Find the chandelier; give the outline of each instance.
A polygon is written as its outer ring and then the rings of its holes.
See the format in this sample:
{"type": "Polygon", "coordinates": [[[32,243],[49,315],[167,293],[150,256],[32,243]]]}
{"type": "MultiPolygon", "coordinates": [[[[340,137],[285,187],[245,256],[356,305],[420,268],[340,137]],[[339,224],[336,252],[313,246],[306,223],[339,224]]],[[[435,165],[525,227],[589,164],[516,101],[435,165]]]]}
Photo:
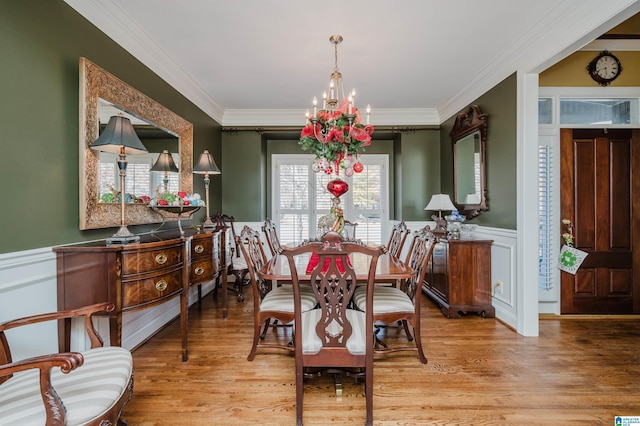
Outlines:
{"type": "Polygon", "coordinates": [[[368,104],[366,108],[366,122],[362,124],[362,116],[356,105],[356,93],[355,89],[345,94],[343,81],[338,66],[338,56],[337,47],[343,40],[342,35],[333,35],[328,40],[334,45],[335,65],[330,77],[328,90],[324,91],[322,95],[322,108],[319,108],[317,96],[313,98],[313,114],[307,109],[306,116],[307,125],[302,130],[299,143],[303,150],[315,153],[314,170],[324,172],[328,174],[335,173],[339,175],[340,169],[344,170],[346,176],[350,176],[363,170],[360,160],[360,155],[366,146],[370,146],[373,126],[369,124],[371,109],[368,104]]]}
{"type": "Polygon", "coordinates": [[[339,35],[333,35],[329,39],[334,46],[335,56],[335,65],[330,77],[328,90],[323,93],[322,109],[318,109],[318,97],[313,98],[313,113],[306,112],[307,125],[301,131],[299,144],[303,150],[312,152],[316,156],[312,166],[315,172],[323,172],[330,175],[335,173],[335,178],[328,182],[327,191],[332,195],[330,213],[318,219],[317,233],[319,237],[329,230],[343,234],[345,221],[342,208],[340,206],[340,196],[347,192],[349,188],[348,184],[340,178],[340,169],[347,176],[362,172],[364,168],[360,160],[360,156],[366,146],[370,146],[373,126],[369,124],[371,108],[367,104],[366,111],[366,124],[362,124],[362,116],[355,104],[355,89],[345,95],[342,77],[338,67],[337,45],[344,39],[339,35]]]}

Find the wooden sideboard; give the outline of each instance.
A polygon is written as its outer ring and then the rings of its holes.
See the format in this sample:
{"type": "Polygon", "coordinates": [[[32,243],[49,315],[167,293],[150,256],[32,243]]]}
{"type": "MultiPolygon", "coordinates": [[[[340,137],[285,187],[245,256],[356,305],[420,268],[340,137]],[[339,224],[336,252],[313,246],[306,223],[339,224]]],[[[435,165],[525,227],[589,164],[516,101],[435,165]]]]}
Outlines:
{"type": "Polygon", "coordinates": [[[495,317],[495,309],[492,305],[491,282],[491,250],[492,240],[461,239],[459,240],[441,240],[436,246],[423,283],[423,292],[436,302],[440,307],[444,315],[450,318],[457,318],[471,312],[475,312],[485,317],[495,317]]]}
{"type": "MultiPolygon", "coordinates": [[[[217,277],[221,269],[220,264],[224,250],[220,248],[219,232],[200,233],[188,232],[184,235],[173,231],[142,235],[140,242],[132,244],[107,244],[101,241],[54,247],[57,259],[57,283],[58,309],[70,309],[101,302],[114,302],[115,310],[109,315],[111,345],[122,345],[122,313],[147,308],[163,303],[174,297],[180,297],[180,315],[182,339],[182,360],[187,361],[188,325],[188,297],[190,285],[200,285],[217,277]]],[[[68,351],[70,346],[70,321],[59,321],[59,345],[61,351],[68,351]]]]}

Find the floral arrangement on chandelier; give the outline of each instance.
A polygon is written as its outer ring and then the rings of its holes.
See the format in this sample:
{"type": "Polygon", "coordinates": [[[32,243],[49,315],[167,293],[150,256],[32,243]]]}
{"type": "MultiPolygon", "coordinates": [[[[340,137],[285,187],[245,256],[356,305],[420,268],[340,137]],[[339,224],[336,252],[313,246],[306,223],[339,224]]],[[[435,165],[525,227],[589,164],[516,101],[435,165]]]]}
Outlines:
{"type": "Polygon", "coordinates": [[[330,213],[318,219],[318,232],[323,233],[330,230],[343,234],[344,229],[344,221],[343,210],[339,205],[341,196],[348,191],[349,185],[339,177],[341,168],[347,177],[362,172],[364,168],[360,160],[360,156],[364,149],[371,144],[371,139],[374,129],[369,123],[371,108],[367,105],[366,111],[366,124],[362,124],[362,117],[360,112],[355,106],[355,89],[345,96],[344,87],[342,83],[342,75],[339,71],[338,64],[337,46],[344,39],[338,34],[330,36],[329,41],[334,45],[335,65],[329,81],[329,90],[323,93],[323,102],[322,109],[318,110],[316,97],[313,98],[313,114],[306,112],[307,124],[301,131],[299,143],[303,151],[310,151],[316,156],[312,166],[315,172],[323,172],[330,175],[335,173],[336,177],[327,183],[327,191],[332,195],[330,213]],[[341,93],[343,100],[338,100],[341,93]]]}
{"type": "Polygon", "coordinates": [[[359,158],[365,147],[371,145],[371,136],[374,130],[373,126],[368,124],[363,125],[360,111],[345,97],[336,110],[319,110],[315,117],[311,117],[307,125],[302,129],[300,137],[299,144],[303,150],[312,152],[316,158],[313,164],[314,171],[321,171],[329,174],[334,173],[338,174],[341,168],[347,177],[364,170],[359,158]]]}

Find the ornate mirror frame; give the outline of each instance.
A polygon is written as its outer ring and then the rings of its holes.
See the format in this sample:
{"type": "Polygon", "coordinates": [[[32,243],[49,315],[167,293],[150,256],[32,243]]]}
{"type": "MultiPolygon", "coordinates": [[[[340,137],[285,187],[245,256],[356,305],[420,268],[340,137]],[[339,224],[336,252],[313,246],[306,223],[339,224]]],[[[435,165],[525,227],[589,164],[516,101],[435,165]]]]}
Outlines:
{"type": "MultiPolygon", "coordinates": [[[[79,155],[79,226],[81,230],[120,226],[120,204],[99,203],[98,184],[98,164],[99,152],[88,147],[99,137],[99,114],[98,110],[99,98],[110,102],[125,111],[177,136],[179,141],[179,158],[180,190],[189,193],[193,192],[192,158],[193,142],[193,125],[160,104],[130,86],[85,58],[81,57],[79,65],[80,71],[80,122],[79,155]]],[[[154,223],[160,222],[164,219],[145,204],[126,204],[126,225],[154,223]]]]}
{"type": "MultiPolygon", "coordinates": [[[[482,113],[480,108],[476,105],[471,105],[463,112],[457,116],[452,130],[450,134],[451,138],[453,153],[453,182],[454,186],[453,195],[453,202],[460,212],[470,218],[478,216],[480,212],[489,210],[487,203],[486,191],[486,162],[485,157],[487,133],[487,127],[488,115],[482,113]],[[476,132],[479,136],[479,148],[477,152],[479,155],[479,198],[478,202],[463,203],[459,202],[458,188],[460,173],[456,159],[456,153],[457,143],[467,137],[475,134],[476,132]]],[[[470,171],[475,174],[475,170],[470,171]]],[[[475,167],[472,163],[471,167],[475,167]]]]}

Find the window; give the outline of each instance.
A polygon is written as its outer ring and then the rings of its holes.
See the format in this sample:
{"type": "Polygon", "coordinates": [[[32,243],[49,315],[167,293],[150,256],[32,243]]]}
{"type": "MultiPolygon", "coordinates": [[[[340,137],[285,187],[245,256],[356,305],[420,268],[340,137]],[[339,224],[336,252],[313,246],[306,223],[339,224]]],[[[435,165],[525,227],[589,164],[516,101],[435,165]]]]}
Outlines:
{"type": "MultiPolygon", "coordinates": [[[[127,156],[127,165],[125,185],[126,187],[126,193],[131,193],[138,197],[143,195],[147,195],[153,198],[156,196],[156,189],[160,192],[164,192],[163,185],[164,173],[156,172],[150,172],[150,169],[157,159],[159,153],[149,153],[147,154],[135,155],[127,156]]],[[[119,172],[117,164],[118,155],[100,151],[98,169],[100,186],[99,191],[99,197],[106,193],[112,193],[113,190],[120,191],[120,181],[119,172]]],[[[179,189],[179,173],[168,173],[168,192],[176,193],[179,189]]],[[[175,162],[179,165],[179,155],[176,153],[172,153],[175,162]]]]}
{"type": "Polygon", "coordinates": [[[638,124],[638,99],[617,99],[595,98],[560,98],[560,124],[638,124]]]}
{"type": "MultiPolygon", "coordinates": [[[[331,206],[331,195],[326,189],[327,182],[335,176],[322,173],[317,173],[312,170],[313,155],[279,155],[272,155],[273,197],[273,205],[272,218],[279,231],[282,244],[298,244],[307,238],[315,237],[318,219],[324,215],[329,214],[331,206]]],[[[345,219],[358,223],[356,237],[369,242],[380,243],[388,216],[388,155],[362,155],[361,160],[365,167],[362,173],[356,173],[351,177],[341,176],[349,185],[349,192],[340,197],[345,219]]]]}
{"type": "Polygon", "coordinates": [[[539,204],[539,289],[547,292],[553,289],[555,263],[553,254],[554,250],[553,244],[558,240],[554,238],[553,225],[551,218],[553,214],[553,207],[552,186],[553,180],[551,150],[551,146],[539,146],[539,204]]]}

